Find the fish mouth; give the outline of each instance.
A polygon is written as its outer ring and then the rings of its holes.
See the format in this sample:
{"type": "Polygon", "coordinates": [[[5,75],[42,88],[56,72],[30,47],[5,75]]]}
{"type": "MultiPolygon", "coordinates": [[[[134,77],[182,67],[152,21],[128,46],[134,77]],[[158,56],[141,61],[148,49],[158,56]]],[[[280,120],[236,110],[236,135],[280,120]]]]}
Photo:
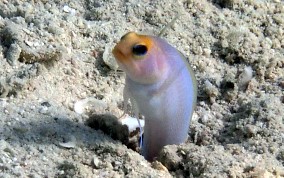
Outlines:
{"type": "Polygon", "coordinates": [[[129,65],[134,62],[132,62],[132,57],[133,57],[131,53],[128,49],[132,47],[131,46],[130,44],[126,44],[122,42],[124,41],[121,41],[113,48],[112,53],[114,56],[117,62],[117,63],[125,65],[129,65]]]}
{"type": "Polygon", "coordinates": [[[125,55],[118,49],[117,44],[112,51],[112,53],[114,56],[116,60],[121,61],[125,58],[125,55]]]}
{"type": "Polygon", "coordinates": [[[120,67],[121,68],[125,71],[128,68],[125,66],[132,66],[131,63],[131,59],[130,61],[129,57],[127,57],[128,55],[122,52],[124,51],[120,50],[121,46],[120,44],[117,44],[112,51],[112,52],[114,56],[116,61],[120,67]]]}

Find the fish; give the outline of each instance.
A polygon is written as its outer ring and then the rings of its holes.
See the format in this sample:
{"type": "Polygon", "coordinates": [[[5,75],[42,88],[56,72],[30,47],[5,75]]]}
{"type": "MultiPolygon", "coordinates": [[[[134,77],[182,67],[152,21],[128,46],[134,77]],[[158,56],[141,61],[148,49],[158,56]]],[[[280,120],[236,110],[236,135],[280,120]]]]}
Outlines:
{"type": "Polygon", "coordinates": [[[118,65],[126,74],[124,92],[123,90],[124,104],[130,100],[132,107],[144,116],[145,122],[143,133],[143,137],[142,154],[146,160],[153,161],[158,155],[164,146],[183,143],[187,140],[191,119],[196,105],[197,97],[197,82],[193,71],[187,59],[175,48],[165,40],[157,36],[139,34],[134,32],[129,32],[122,36],[120,40],[115,46],[112,51],[118,65]]]}

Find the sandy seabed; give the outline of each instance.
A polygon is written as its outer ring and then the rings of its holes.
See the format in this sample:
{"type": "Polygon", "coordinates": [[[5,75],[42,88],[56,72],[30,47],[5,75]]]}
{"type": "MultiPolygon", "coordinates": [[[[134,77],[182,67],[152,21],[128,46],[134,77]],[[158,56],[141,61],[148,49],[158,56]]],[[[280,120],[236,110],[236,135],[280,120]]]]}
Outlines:
{"type": "MultiPolygon", "coordinates": [[[[19,0],[1,0],[0,7],[0,177],[170,177],[284,177],[284,2],[280,0],[250,0],[246,1],[236,0],[191,0],[145,1],[131,0],[127,1],[87,0],[35,0],[31,1],[19,0]],[[177,15],[181,14],[171,28],[167,29],[163,37],[186,56],[194,69],[198,83],[198,100],[195,114],[191,123],[188,141],[181,145],[172,145],[164,148],[155,163],[149,163],[138,153],[126,146],[119,136],[114,136],[119,129],[107,133],[90,127],[88,113],[119,116],[122,112],[121,108],[124,74],[115,71],[117,67],[111,54],[111,50],[120,37],[129,31],[155,35],[177,15]],[[81,114],[74,111],[74,104],[86,98],[95,98],[88,112],[81,114]]],[[[111,122],[110,131],[117,122],[111,122]]]]}

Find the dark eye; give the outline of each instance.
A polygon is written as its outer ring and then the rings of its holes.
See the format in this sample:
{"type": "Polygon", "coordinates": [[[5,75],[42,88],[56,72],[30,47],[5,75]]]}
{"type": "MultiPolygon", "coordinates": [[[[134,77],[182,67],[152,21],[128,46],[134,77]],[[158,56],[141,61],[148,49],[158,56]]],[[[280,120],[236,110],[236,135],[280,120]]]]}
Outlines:
{"type": "Polygon", "coordinates": [[[132,50],[133,54],[138,56],[142,56],[146,54],[148,50],[146,46],[141,44],[136,44],[138,45],[134,45],[132,50]]]}

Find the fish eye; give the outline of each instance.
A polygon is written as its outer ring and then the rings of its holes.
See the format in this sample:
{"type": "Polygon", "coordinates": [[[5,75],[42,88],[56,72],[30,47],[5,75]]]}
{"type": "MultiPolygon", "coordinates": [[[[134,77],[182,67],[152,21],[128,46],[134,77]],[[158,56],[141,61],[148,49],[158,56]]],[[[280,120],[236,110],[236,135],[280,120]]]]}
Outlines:
{"type": "Polygon", "coordinates": [[[147,46],[142,44],[137,44],[133,46],[132,51],[134,55],[138,56],[142,56],[146,54],[148,50],[147,46]]]}

